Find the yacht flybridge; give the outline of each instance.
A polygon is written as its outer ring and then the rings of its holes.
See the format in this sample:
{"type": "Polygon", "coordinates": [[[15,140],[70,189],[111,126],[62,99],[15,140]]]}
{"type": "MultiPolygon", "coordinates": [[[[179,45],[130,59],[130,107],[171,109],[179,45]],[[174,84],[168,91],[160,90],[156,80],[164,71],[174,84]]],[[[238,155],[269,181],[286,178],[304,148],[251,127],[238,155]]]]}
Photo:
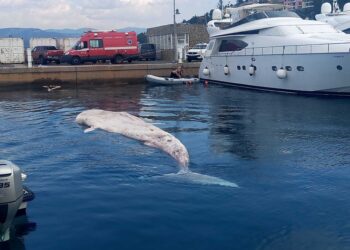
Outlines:
{"type": "MultiPolygon", "coordinates": [[[[281,10],[274,10],[279,6],[271,4],[265,4],[259,9],[259,4],[254,4],[253,9],[249,12],[249,5],[245,7],[246,16],[241,19],[234,17],[229,25],[224,28],[220,28],[212,32],[205,56],[201,64],[199,75],[202,81],[209,81],[244,87],[276,91],[333,94],[350,94],[350,36],[323,22],[302,19],[293,12],[281,10]]],[[[231,13],[240,13],[239,10],[231,10],[231,13]]]]}
{"type": "Polygon", "coordinates": [[[328,23],[338,29],[341,30],[346,33],[350,33],[350,3],[346,3],[343,8],[343,10],[341,10],[338,4],[337,0],[333,0],[333,4],[331,6],[331,4],[327,2],[322,4],[321,9],[321,14],[319,14],[315,16],[316,20],[328,23]]]}
{"type": "Polygon", "coordinates": [[[223,19],[221,10],[217,9],[213,10],[213,20],[208,22],[207,26],[207,30],[210,36],[214,35],[217,32],[231,24],[237,22],[242,19],[254,13],[264,11],[284,10],[284,5],[280,4],[250,4],[248,5],[244,5],[240,7],[234,8],[226,8],[225,11],[224,17],[223,19]]]}

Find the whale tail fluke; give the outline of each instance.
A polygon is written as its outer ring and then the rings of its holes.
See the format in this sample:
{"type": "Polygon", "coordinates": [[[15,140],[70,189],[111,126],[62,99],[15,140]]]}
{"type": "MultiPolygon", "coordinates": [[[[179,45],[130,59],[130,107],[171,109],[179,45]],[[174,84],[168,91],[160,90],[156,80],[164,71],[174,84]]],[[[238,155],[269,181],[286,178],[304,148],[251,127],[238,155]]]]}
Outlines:
{"type": "Polygon", "coordinates": [[[236,183],[224,180],[220,178],[212,176],[197,173],[193,172],[188,169],[181,169],[179,172],[175,173],[166,174],[161,176],[151,177],[153,179],[166,179],[170,181],[191,183],[203,185],[214,185],[228,187],[233,188],[237,188],[239,187],[236,183]]]}

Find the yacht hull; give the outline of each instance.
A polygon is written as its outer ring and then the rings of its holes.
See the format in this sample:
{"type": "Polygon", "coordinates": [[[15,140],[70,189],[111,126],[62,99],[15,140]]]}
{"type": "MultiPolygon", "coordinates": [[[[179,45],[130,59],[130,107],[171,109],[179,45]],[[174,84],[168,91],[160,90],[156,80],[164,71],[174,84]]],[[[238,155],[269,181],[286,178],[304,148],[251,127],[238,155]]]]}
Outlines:
{"type": "Polygon", "coordinates": [[[316,54],[313,54],[255,55],[235,55],[215,56],[205,57],[202,62],[199,72],[199,76],[202,81],[209,81],[241,87],[272,91],[312,94],[323,94],[350,95],[350,53],[322,53],[316,54]],[[279,68],[284,70],[285,75],[278,75],[279,68]]]}

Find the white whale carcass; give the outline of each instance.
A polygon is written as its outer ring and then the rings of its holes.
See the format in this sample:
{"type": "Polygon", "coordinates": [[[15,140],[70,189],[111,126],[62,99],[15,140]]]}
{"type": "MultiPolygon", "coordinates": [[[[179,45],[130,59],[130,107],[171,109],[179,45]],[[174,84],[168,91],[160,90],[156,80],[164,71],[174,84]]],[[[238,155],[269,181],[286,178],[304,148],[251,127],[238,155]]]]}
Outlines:
{"type": "Polygon", "coordinates": [[[166,175],[167,178],[172,176],[177,179],[179,177],[187,181],[190,180],[193,182],[204,184],[210,184],[234,187],[238,187],[236,184],[218,178],[191,172],[188,168],[189,162],[189,155],[186,148],[177,138],[163,130],[151,124],[147,123],[141,119],[126,112],[115,112],[96,109],[92,109],[81,112],[76,118],[76,123],[90,127],[85,130],[85,132],[89,132],[97,129],[101,129],[109,132],[121,134],[127,137],[144,142],[145,145],[157,148],[167,153],[179,162],[181,168],[179,173],[175,175],[174,174],[166,175]]]}
{"type": "Polygon", "coordinates": [[[91,127],[85,131],[88,132],[97,128],[110,132],[122,134],[127,137],[135,139],[144,142],[145,145],[161,149],[170,155],[179,162],[182,167],[187,168],[189,161],[189,155],[185,146],[176,138],[172,135],[153,125],[145,122],[141,119],[126,112],[116,112],[94,109],[81,112],[76,119],[77,123],[86,125],[91,127]]]}

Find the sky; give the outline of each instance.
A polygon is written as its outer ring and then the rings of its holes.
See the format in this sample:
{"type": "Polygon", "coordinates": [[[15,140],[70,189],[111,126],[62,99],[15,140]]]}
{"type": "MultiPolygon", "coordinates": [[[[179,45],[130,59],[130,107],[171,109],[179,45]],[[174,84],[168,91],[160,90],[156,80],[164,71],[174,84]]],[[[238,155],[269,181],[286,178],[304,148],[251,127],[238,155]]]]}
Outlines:
{"type": "MultiPolygon", "coordinates": [[[[66,28],[85,28],[108,29],[115,29],[127,27],[135,27],[148,28],[173,23],[173,0],[0,0],[0,28],[18,27],[23,28],[59,29],[66,28]]],[[[177,16],[177,22],[181,22],[184,19],[189,19],[195,15],[199,16],[209,11],[217,6],[218,0],[176,0],[176,8],[178,8],[181,14],[177,16]]]]}

